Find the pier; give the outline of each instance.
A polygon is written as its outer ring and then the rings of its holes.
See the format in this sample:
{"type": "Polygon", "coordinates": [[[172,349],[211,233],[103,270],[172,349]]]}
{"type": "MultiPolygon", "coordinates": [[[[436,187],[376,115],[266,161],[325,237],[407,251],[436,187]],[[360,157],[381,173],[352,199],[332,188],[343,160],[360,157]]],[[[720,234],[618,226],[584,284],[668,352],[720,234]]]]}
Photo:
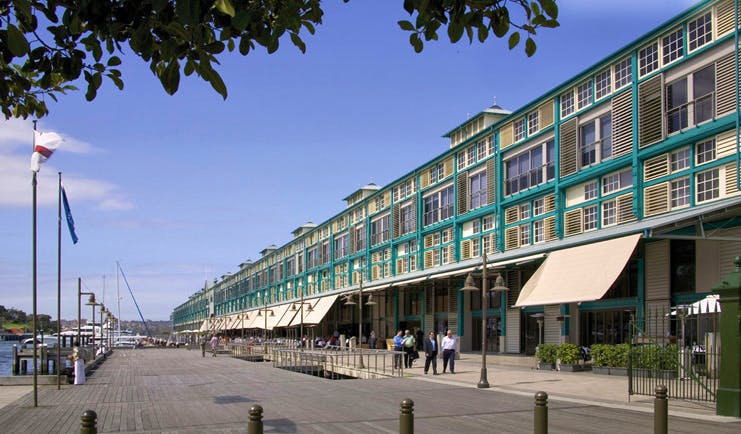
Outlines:
{"type": "MultiPolygon", "coordinates": [[[[39,388],[39,408],[34,408],[30,393],[0,409],[0,425],[6,433],[63,433],[79,432],[82,412],[89,409],[96,411],[98,432],[199,432],[246,433],[249,408],[257,403],[264,408],[265,432],[333,433],[338,432],[358,433],[399,432],[399,403],[408,397],[414,400],[415,429],[422,434],[463,430],[470,432],[532,432],[534,391],[545,390],[549,393],[549,421],[551,433],[598,433],[623,431],[627,420],[635,432],[652,432],[651,400],[627,403],[621,394],[626,395],[625,379],[595,379],[592,373],[541,372],[521,367],[496,365],[490,367],[491,389],[476,389],[480,359],[466,354],[456,364],[456,375],[424,375],[418,363],[401,378],[332,380],[274,367],[272,362],[251,362],[225,354],[201,356],[200,350],[153,348],[149,349],[116,350],[81,386],[63,385],[61,391],[48,385],[39,388]]],[[[709,410],[670,402],[669,431],[675,433],[713,432],[718,433],[737,433],[741,426],[739,419],[715,418],[709,410]]]]}

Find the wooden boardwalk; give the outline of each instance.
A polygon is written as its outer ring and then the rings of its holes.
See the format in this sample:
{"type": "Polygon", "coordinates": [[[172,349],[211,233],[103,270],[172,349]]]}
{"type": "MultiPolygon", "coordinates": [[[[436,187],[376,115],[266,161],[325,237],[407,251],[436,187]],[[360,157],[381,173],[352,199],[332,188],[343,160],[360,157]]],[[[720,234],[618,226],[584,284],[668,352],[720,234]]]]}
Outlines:
{"type": "MultiPolygon", "coordinates": [[[[396,433],[399,426],[399,403],[407,397],[415,401],[415,430],[419,433],[447,433],[455,431],[473,433],[532,433],[533,398],[498,392],[494,389],[480,390],[470,385],[454,385],[409,378],[373,380],[330,380],[272,368],[270,363],[245,361],[224,356],[202,358],[200,352],[181,349],[147,349],[143,350],[118,350],[81,386],[64,385],[59,392],[54,385],[39,388],[39,408],[33,408],[33,399],[30,393],[0,410],[0,431],[4,433],[79,433],[81,413],[88,408],[98,413],[98,432],[190,432],[245,433],[249,409],[256,402],[264,407],[265,433],[396,433]]],[[[653,418],[651,414],[552,400],[549,404],[549,433],[653,432],[653,418]]],[[[741,433],[741,424],[694,420],[670,417],[669,431],[673,433],[741,433]]]]}

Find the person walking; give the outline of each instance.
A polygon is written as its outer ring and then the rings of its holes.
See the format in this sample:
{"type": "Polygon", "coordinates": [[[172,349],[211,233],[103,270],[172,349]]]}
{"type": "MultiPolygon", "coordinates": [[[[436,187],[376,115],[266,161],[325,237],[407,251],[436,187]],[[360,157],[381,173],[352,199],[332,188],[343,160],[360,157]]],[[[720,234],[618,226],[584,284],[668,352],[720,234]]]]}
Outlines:
{"type": "Polygon", "coordinates": [[[437,357],[438,351],[436,339],[434,331],[429,333],[428,338],[424,339],[423,346],[426,358],[424,368],[424,374],[427,374],[429,370],[430,364],[432,364],[433,371],[433,375],[438,375],[437,368],[437,357]]]}
{"type": "Polygon", "coordinates": [[[413,353],[416,347],[416,341],[414,335],[412,335],[410,330],[406,329],[403,340],[404,362],[404,366],[408,369],[412,368],[412,365],[414,360],[413,353]]]}
{"type": "Polygon", "coordinates": [[[403,334],[402,330],[399,330],[393,340],[394,344],[394,369],[401,369],[401,355],[399,352],[403,351],[403,341],[402,334],[403,334]]]}
{"type": "Polygon", "coordinates": [[[87,355],[85,350],[81,347],[79,342],[75,341],[73,344],[73,348],[71,354],[68,356],[73,363],[74,369],[74,385],[84,385],[86,381],[85,360],[87,355]]]}
{"type": "Polygon", "coordinates": [[[199,340],[199,344],[202,352],[202,357],[205,357],[206,352],[206,348],[207,344],[205,336],[201,336],[199,340]]]}
{"type": "Polygon", "coordinates": [[[376,331],[371,331],[369,339],[369,348],[372,349],[376,349],[376,344],[377,338],[375,332],[376,331]]]}
{"type": "Polygon", "coordinates": [[[455,375],[455,371],[454,367],[455,363],[456,337],[453,335],[452,330],[449,329],[446,336],[442,339],[441,346],[443,353],[443,373],[445,373],[447,369],[448,363],[450,363],[450,372],[455,375]]]}
{"type": "Polygon", "coordinates": [[[213,335],[210,341],[210,346],[212,353],[212,357],[216,357],[218,345],[219,345],[219,340],[217,336],[213,335]]]}

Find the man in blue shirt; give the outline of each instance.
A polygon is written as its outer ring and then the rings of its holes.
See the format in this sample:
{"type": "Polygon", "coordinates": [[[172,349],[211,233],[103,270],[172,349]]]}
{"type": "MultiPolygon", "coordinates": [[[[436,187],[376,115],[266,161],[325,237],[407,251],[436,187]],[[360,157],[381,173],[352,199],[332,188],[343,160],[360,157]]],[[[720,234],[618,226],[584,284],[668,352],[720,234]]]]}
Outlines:
{"type": "Polygon", "coordinates": [[[402,334],[403,334],[402,330],[399,330],[393,340],[394,344],[394,352],[395,350],[394,359],[394,369],[401,369],[401,364],[402,356],[400,352],[403,351],[403,341],[402,334]]]}
{"type": "Polygon", "coordinates": [[[424,369],[424,373],[427,374],[429,369],[430,364],[432,364],[433,370],[433,375],[438,375],[437,370],[437,357],[438,351],[436,339],[434,332],[430,332],[428,338],[424,339],[423,347],[426,357],[424,369]]]}

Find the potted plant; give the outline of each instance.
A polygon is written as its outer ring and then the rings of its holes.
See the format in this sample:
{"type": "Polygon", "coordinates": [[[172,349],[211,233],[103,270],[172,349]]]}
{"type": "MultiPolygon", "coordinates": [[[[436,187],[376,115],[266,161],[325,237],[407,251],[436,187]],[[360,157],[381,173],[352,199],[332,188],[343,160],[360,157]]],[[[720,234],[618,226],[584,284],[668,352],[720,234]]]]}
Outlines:
{"type": "Polygon", "coordinates": [[[590,354],[592,358],[592,371],[597,374],[609,375],[609,365],[608,365],[610,349],[612,346],[604,344],[593,344],[590,348],[590,354]]]}
{"type": "Polygon", "coordinates": [[[611,345],[612,349],[611,356],[609,360],[610,368],[610,375],[627,376],[628,361],[630,353],[630,345],[624,342],[623,344],[611,345]]]}
{"type": "Polygon", "coordinates": [[[536,357],[538,360],[538,369],[555,369],[555,364],[557,356],[557,345],[551,344],[540,344],[536,350],[536,357]]]}
{"type": "Polygon", "coordinates": [[[581,348],[575,344],[569,343],[561,344],[557,349],[557,358],[559,361],[559,370],[570,372],[581,371],[584,367],[578,363],[582,358],[581,348]]]}

